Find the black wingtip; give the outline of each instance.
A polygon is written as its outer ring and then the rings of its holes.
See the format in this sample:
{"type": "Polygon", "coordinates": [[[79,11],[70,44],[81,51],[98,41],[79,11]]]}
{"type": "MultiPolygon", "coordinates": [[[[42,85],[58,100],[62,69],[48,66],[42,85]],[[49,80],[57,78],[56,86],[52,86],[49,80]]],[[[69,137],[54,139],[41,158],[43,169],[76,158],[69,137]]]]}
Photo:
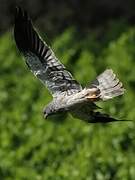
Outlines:
{"type": "Polygon", "coordinates": [[[107,122],[109,123],[120,122],[124,123],[122,122],[134,122],[131,120],[122,120],[116,119],[114,120],[107,122]]]}
{"type": "Polygon", "coordinates": [[[19,11],[20,7],[21,6],[15,6],[15,14],[19,11]]]}
{"type": "Polygon", "coordinates": [[[14,18],[16,22],[20,9],[20,8],[21,7],[17,6],[16,5],[14,15],[15,18],[14,18]]]}
{"type": "Polygon", "coordinates": [[[15,13],[16,13],[22,8],[20,6],[15,6],[15,13]]]}
{"type": "Polygon", "coordinates": [[[21,21],[22,20],[30,20],[29,16],[28,15],[27,11],[19,6],[16,6],[15,9],[15,24],[17,20],[21,21]]]}
{"type": "Polygon", "coordinates": [[[128,120],[123,118],[119,119],[114,119],[116,118],[111,117],[107,114],[105,114],[98,112],[93,112],[92,117],[90,121],[90,123],[105,123],[103,124],[107,123],[120,122],[134,122],[132,120],[128,120]]]}
{"type": "Polygon", "coordinates": [[[29,38],[30,34],[29,36],[30,30],[29,30],[31,27],[30,28],[31,24],[30,25],[31,22],[27,12],[20,7],[18,6],[16,6],[15,11],[15,18],[14,33],[15,41],[17,46],[20,51],[26,51],[28,50],[29,38]]]}
{"type": "Polygon", "coordinates": [[[112,118],[109,118],[105,119],[95,119],[87,122],[89,123],[93,123],[96,124],[94,123],[105,124],[117,123],[130,122],[134,122],[131,120],[121,120],[112,118]]]}
{"type": "Polygon", "coordinates": [[[22,8],[18,6],[16,6],[15,9],[15,19],[20,15],[18,14],[22,14],[22,8]]]}
{"type": "Polygon", "coordinates": [[[45,58],[43,57],[44,53],[42,53],[47,51],[44,51],[44,44],[40,39],[32,24],[32,22],[27,12],[28,11],[26,11],[18,6],[17,5],[15,12],[15,19],[14,32],[14,36],[16,44],[18,48],[21,53],[28,53],[30,52],[35,54],[40,57],[43,56],[41,57],[45,58]]]}

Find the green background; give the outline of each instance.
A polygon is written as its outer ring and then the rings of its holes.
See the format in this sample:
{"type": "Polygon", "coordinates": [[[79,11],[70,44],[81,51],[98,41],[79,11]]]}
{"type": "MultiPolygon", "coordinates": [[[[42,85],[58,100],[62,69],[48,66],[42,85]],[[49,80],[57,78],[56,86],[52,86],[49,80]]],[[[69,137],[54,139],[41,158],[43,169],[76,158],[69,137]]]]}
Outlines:
{"type": "Polygon", "coordinates": [[[72,73],[77,80],[84,86],[94,80],[96,76],[107,68],[112,68],[124,84],[126,90],[125,95],[106,102],[100,102],[97,104],[103,108],[104,112],[111,114],[114,117],[134,120],[131,122],[125,122],[111,123],[107,125],[99,124],[88,124],[80,120],[74,118],[70,115],[67,117],[58,117],[53,121],[43,120],[42,110],[45,105],[51,100],[51,96],[47,90],[29,71],[16,48],[13,36],[12,30],[4,34],[0,38],[0,179],[13,180],[104,180],[135,180],[135,125],[134,121],[135,115],[135,28],[119,22],[117,23],[112,23],[106,32],[99,39],[98,32],[91,31],[91,33],[80,34],[76,28],[72,27],[64,31],[59,35],[48,41],[56,55],[72,73]]]}

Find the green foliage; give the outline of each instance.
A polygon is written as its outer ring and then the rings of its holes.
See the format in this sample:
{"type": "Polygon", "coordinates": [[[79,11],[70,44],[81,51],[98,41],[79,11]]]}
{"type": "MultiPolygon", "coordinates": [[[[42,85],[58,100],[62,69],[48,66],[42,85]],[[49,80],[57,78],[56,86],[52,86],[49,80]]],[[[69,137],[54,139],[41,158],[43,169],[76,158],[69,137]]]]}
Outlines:
{"type": "MultiPolygon", "coordinates": [[[[80,120],[75,119],[70,116],[64,118],[58,117],[55,122],[49,121],[45,121],[42,116],[42,107],[52,99],[49,93],[43,86],[28,70],[16,49],[13,39],[10,34],[5,34],[0,40],[0,78],[0,167],[0,179],[12,180],[61,180],[66,179],[77,180],[107,180],[116,179],[121,180],[134,179],[135,175],[135,160],[134,156],[135,142],[135,126],[133,122],[115,123],[107,125],[95,124],[88,124],[80,120]]],[[[134,92],[135,88],[135,73],[134,69],[135,63],[135,28],[120,32],[115,36],[111,36],[119,30],[115,28],[110,32],[104,36],[104,41],[99,41],[91,35],[81,38],[75,30],[71,28],[55,39],[52,46],[56,54],[78,80],[84,85],[88,84],[95,78],[97,74],[102,72],[106,68],[112,68],[123,82],[127,91],[125,95],[105,103],[97,103],[102,106],[105,111],[115,117],[134,120],[135,116],[134,108],[135,104],[134,100],[135,98],[134,92]]]]}

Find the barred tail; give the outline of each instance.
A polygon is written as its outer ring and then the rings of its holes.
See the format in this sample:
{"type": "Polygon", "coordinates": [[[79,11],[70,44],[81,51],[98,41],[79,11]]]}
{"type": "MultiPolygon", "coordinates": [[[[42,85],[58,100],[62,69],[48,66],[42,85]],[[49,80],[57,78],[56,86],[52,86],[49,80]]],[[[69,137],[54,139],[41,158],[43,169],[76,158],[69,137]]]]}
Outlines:
{"type": "Polygon", "coordinates": [[[103,72],[103,73],[99,75],[93,83],[92,86],[98,88],[100,91],[100,96],[99,94],[100,99],[104,100],[104,101],[109,99],[113,99],[111,98],[124,94],[125,88],[124,90],[123,85],[116,76],[111,69],[108,69],[103,72]]]}

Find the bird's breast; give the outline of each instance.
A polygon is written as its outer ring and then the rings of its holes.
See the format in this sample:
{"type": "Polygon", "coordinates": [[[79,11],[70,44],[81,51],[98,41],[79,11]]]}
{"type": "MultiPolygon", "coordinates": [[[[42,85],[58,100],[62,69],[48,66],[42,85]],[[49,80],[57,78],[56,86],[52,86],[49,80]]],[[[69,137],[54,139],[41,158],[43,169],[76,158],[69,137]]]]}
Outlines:
{"type": "Polygon", "coordinates": [[[56,97],[58,98],[55,98],[55,103],[58,109],[63,108],[68,109],[72,108],[72,107],[77,105],[80,104],[87,102],[91,102],[89,101],[93,102],[93,98],[95,98],[94,91],[95,93],[95,88],[91,89],[84,89],[81,91],[80,92],[69,95],[68,95],[65,93],[64,93],[60,95],[56,97]]]}

